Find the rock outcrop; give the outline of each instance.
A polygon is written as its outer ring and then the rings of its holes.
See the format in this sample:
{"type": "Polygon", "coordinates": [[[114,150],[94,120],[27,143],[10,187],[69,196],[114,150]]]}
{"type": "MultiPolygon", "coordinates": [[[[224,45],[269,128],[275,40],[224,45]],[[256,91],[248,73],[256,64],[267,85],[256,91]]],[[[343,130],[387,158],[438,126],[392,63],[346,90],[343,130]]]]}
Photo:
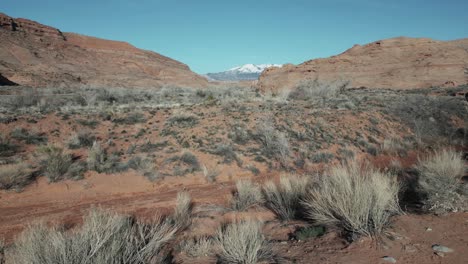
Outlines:
{"type": "Polygon", "coordinates": [[[339,55],[328,58],[311,60],[296,66],[291,64],[285,65],[281,68],[270,68],[263,72],[259,79],[257,86],[261,91],[270,91],[276,93],[283,89],[293,89],[299,82],[309,79],[318,79],[323,81],[340,79],[350,81],[351,87],[388,88],[405,89],[430,87],[435,86],[455,86],[468,83],[468,39],[464,39],[452,41],[439,41],[423,38],[410,38],[401,37],[373,42],[364,46],[356,45],[339,55]]]}
{"type": "Polygon", "coordinates": [[[70,33],[63,33],[59,30],[27,19],[15,19],[0,13],[0,74],[6,79],[17,84],[35,87],[78,87],[82,86],[103,87],[140,87],[147,88],[168,86],[203,87],[208,85],[207,79],[192,72],[187,65],[151,51],[142,50],[124,42],[107,40],[70,33]]]}

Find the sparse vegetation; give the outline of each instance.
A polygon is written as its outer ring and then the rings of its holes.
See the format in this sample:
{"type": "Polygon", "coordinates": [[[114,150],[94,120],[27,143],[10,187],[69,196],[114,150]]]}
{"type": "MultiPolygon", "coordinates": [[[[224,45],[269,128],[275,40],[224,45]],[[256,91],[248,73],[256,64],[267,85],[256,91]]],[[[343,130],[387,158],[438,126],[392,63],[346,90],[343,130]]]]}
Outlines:
{"type": "Polygon", "coordinates": [[[210,152],[213,154],[223,156],[224,158],[223,162],[229,164],[233,162],[231,161],[236,161],[239,167],[240,166],[242,165],[242,160],[239,158],[231,145],[223,144],[219,144],[215,149],[210,152]]]}
{"type": "Polygon", "coordinates": [[[219,175],[219,171],[215,168],[208,168],[207,166],[203,165],[202,168],[203,173],[208,182],[212,183],[216,181],[216,177],[219,175]]]}
{"type": "Polygon", "coordinates": [[[274,158],[279,161],[282,166],[287,166],[288,156],[290,152],[289,146],[289,142],[284,133],[280,132],[274,128],[270,121],[264,121],[259,124],[257,128],[256,139],[259,140],[263,148],[263,152],[265,156],[274,158]]]}
{"type": "Polygon", "coordinates": [[[300,228],[294,232],[294,238],[301,241],[313,238],[319,237],[325,234],[326,230],[327,229],[323,226],[308,226],[300,228]]]}
{"type": "Polygon", "coordinates": [[[303,200],[305,196],[311,180],[306,176],[282,176],[278,185],[271,181],[266,183],[263,188],[263,192],[265,199],[265,203],[266,207],[273,211],[281,220],[291,220],[297,218],[301,218],[303,213],[301,201],[303,200]]]}
{"type": "Polygon", "coordinates": [[[181,229],[183,229],[190,225],[191,221],[191,217],[192,207],[193,206],[191,197],[189,193],[184,191],[177,193],[177,197],[175,210],[173,218],[175,223],[175,225],[181,229]]]}
{"type": "Polygon", "coordinates": [[[135,170],[140,172],[141,173],[151,181],[152,181],[156,180],[159,176],[158,172],[156,171],[156,167],[154,163],[154,161],[147,157],[135,156],[137,157],[132,157],[127,163],[127,167],[135,170]]]}
{"type": "Polygon", "coordinates": [[[222,226],[218,231],[216,239],[216,243],[220,250],[218,256],[220,263],[234,263],[255,264],[263,261],[270,262],[275,258],[272,252],[271,246],[262,233],[261,228],[262,227],[261,223],[253,221],[240,221],[222,226]]]}
{"type": "Polygon", "coordinates": [[[461,178],[464,173],[464,164],[460,153],[448,149],[434,152],[429,157],[419,158],[417,166],[416,167],[419,173],[418,182],[418,191],[420,194],[425,205],[425,209],[431,211],[452,211],[457,210],[458,204],[462,198],[459,193],[462,186],[461,178]]]}
{"type": "Polygon", "coordinates": [[[24,163],[17,164],[13,164],[0,166],[0,189],[17,189],[19,190],[27,185],[32,179],[33,174],[33,170],[28,166],[24,163]]]}
{"type": "Polygon", "coordinates": [[[130,217],[118,215],[107,211],[94,209],[85,217],[83,226],[70,232],[57,228],[48,228],[44,225],[32,226],[17,239],[13,246],[11,255],[13,263],[23,264],[38,263],[58,264],[67,263],[152,263],[161,263],[166,259],[168,252],[165,248],[174,237],[178,229],[162,218],[156,218],[152,223],[146,223],[135,221],[130,217]]]}
{"type": "Polygon", "coordinates": [[[341,228],[350,234],[355,235],[373,236],[381,234],[385,229],[389,223],[391,216],[398,214],[400,210],[398,202],[399,185],[394,176],[380,172],[369,166],[359,164],[357,161],[353,160],[345,164],[339,165],[334,167],[309,190],[303,204],[306,208],[306,213],[309,218],[317,224],[329,226],[335,226],[341,228]]]}
{"type": "Polygon", "coordinates": [[[128,167],[124,164],[120,163],[118,157],[114,155],[108,155],[106,150],[104,150],[98,142],[94,142],[92,147],[88,151],[87,164],[89,170],[93,170],[100,173],[110,173],[122,171],[126,170],[128,167]]]}
{"type": "Polygon", "coordinates": [[[334,97],[345,90],[350,82],[346,81],[338,80],[333,82],[329,82],[321,81],[317,79],[312,80],[306,80],[302,82],[293,89],[289,94],[288,98],[294,100],[305,100],[317,98],[326,99],[334,97]]]}
{"type": "Polygon", "coordinates": [[[0,157],[6,157],[11,156],[15,154],[18,148],[18,146],[14,144],[13,144],[7,139],[1,135],[0,136],[0,157]]]}
{"type": "Polygon", "coordinates": [[[44,167],[44,173],[50,182],[55,182],[60,180],[66,177],[66,175],[69,170],[72,163],[72,158],[70,154],[64,153],[63,149],[55,146],[49,145],[50,146],[42,147],[40,151],[45,154],[44,167]]]}
{"type": "Polygon", "coordinates": [[[96,139],[94,135],[90,134],[92,133],[88,131],[80,131],[74,135],[70,138],[67,144],[70,149],[76,149],[86,147],[91,147],[96,139]]]}
{"type": "Polygon", "coordinates": [[[194,258],[214,255],[214,241],[212,238],[206,237],[199,237],[190,240],[186,240],[181,243],[181,250],[190,257],[194,257],[194,258]]]}
{"type": "Polygon", "coordinates": [[[167,120],[167,124],[170,126],[174,126],[172,125],[182,128],[187,128],[195,126],[198,122],[198,118],[196,116],[189,114],[183,113],[179,113],[181,114],[175,114],[172,116],[167,120]]]}
{"type": "Polygon", "coordinates": [[[132,112],[125,116],[113,119],[113,122],[119,124],[131,125],[139,123],[143,123],[146,122],[146,119],[143,113],[137,112],[132,112]]]}
{"type": "Polygon", "coordinates": [[[232,199],[231,204],[232,209],[240,211],[244,211],[253,206],[257,205],[261,205],[263,202],[263,198],[262,194],[261,189],[258,185],[249,180],[238,180],[236,183],[236,190],[234,194],[232,199]]]}
{"type": "Polygon", "coordinates": [[[47,143],[47,137],[42,133],[34,132],[30,132],[24,128],[16,128],[12,131],[10,136],[14,139],[20,140],[25,142],[27,144],[42,144],[47,143]]]}

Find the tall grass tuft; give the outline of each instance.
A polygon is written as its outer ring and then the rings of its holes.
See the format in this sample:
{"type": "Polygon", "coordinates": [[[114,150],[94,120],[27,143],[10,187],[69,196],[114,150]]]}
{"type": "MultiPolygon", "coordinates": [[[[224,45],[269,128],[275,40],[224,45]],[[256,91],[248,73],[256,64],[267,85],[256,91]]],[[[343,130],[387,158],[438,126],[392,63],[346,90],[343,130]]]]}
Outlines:
{"type": "Polygon", "coordinates": [[[331,170],[310,189],[303,204],[306,208],[306,212],[309,218],[318,224],[329,226],[336,226],[352,234],[368,236],[373,236],[381,234],[385,229],[389,223],[390,217],[401,212],[398,201],[399,185],[396,180],[395,176],[380,172],[369,166],[363,165],[353,160],[348,163],[336,166],[330,169],[331,170]]]}

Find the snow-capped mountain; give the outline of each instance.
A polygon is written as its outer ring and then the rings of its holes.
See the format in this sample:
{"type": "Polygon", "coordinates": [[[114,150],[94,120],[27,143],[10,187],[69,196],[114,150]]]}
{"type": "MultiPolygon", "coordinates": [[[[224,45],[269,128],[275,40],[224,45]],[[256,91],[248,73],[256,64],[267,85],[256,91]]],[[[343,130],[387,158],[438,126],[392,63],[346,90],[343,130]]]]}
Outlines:
{"type": "Polygon", "coordinates": [[[283,65],[277,64],[261,64],[257,65],[253,64],[246,64],[242,66],[235,67],[223,72],[213,73],[207,73],[206,76],[210,79],[220,81],[230,81],[251,80],[257,80],[260,75],[266,68],[273,67],[280,67],[283,65]]]}

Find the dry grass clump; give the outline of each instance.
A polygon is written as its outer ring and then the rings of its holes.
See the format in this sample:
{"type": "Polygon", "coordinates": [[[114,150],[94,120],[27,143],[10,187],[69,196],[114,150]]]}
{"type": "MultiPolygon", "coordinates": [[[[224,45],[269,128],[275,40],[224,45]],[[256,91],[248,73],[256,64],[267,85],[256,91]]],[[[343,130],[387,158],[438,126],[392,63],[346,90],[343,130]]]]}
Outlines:
{"type": "Polygon", "coordinates": [[[305,176],[282,176],[278,185],[271,181],[266,183],[263,188],[263,192],[265,199],[265,205],[277,215],[281,220],[291,220],[300,217],[302,212],[302,206],[301,201],[305,196],[311,180],[305,176]]]}
{"type": "Polygon", "coordinates": [[[176,205],[173,217],[176,226],[177,226],[181,229],[183,229],[189,226],[191,222],[191,216],[193,204],[192,203],[192,199],[189,193],[185,191],[181,191],[177,195],[176,205]]]}
{"type": "Polygon", "coordinates": [[[464,161],[462,160],[461,153],[451,150],[442,150],[434,152],[432,155],[424,158],[419,158],[416,167],[419,173],[418,184],[418,192],[424,197],[423,199],[427,210],[432,211],[440,210],[449,211],[456,210],[456,204],[461,198],[458,192],[462,189],[461,179],[464,173],[464,161]]]}
{"type": "Polygon", "coordinates": [[[382,173],[371,167],[359,164],[355,159],[345,164],[339,165],[334,167],[310,189],[303,203],[306,208],[306,212],[309,218],[318,224],[329,226],[336,226],[352,234],[372,236],[382,233],[389,222],[391,216],[401,213],[398,201],[399,185],[393,175],[382,173]]]}
{"type": "Polygon", "coordinates": [[[263,148],[262,151],[265,156],[272,158],[274,158],[281,163],[282,166],[286,166],[288,159],[290,151],[289,142],[284,133],[277,131],[270,121],[263,121],[258,125],[255,137],[259,140],[263,148]]]}
{"type": "Polygon", "coordinates": [[[391,138],[385,138],[382,144],[381,148],[383,152],[388,154],[404,156],[410,147],[407,142],[405,142],[398,138],[394,137],[389,137],[391,138]]]}
{"type": "Polygon", "coordinates": [[[15,128],[11,133],[11,137],[15,139],[23,141],[27,144],[40,144],[47,143],[47,137],[42,133],[41,133],[34,131],[29,131],[24,128],[15,128]]]}
{"type": "Polygon", "coordinates": [[[44,167],[44,173],[50,182],[55,182],[63,179],[69,170],[72,164],[72,157],[69,153],[64,153],[63,149],[58,147],[49,145],[44,147],[40,149],[40,153],[41,152],[45,154],[44,167]]]}
{"type": "Polygon", "coordinates": [[[112,173],[122,171],[128,168],[125,164],[121,164],[118,157],[114,155],[108,155],[106,151],[101,146],[98,142],[94,142],[92,147],[88,150],[87,165],[89,170],[93,170],[102,173],[112,173]]]}
{"type": "Polygon", "coordinates": [[[10,258],[14,264],[46,263],[55,264],[114,263],[161,263],[167,256],[166,246],[175,236],[178,229],[164,219],[157,218],[150,224],[136,221],[130,217],[118,215],[107,211],[93,209],[85,218],[83,226],[77,230],[67,231],[56,228],[48,228],[44,225],[32,226],[20,236],[13,246],[10,258]]]}
{"type": "Polygon", "coordinates": [[[189,240],[184,240],[181,244],[181,250],[190,257],[194,257],[195,258],[197,257],[210,256],[214,255],[214,241],[212,238],[206,237],[198,237],[200,238],[196,238],[189,240]]]}
{"type": "Polygon", "coordinates": [[[236,263],[251,264],[258,263],[262,261],[271,262],[274,257],[271,246],[262,233],[261,228],[262,227],[261,223],[254,221],[241,221],[221,226],[217,233],[216,240],[216,244],[219,249],[218,257],[220,263],[236,263]]]}
{"type": "Polygon", "coordinates": [[[236,191],[233,196],[231,204],[232,209],[239,211],[243,211],[253,206],[257,205],[261,205],[263,202],[263,197],[261,189],[258,185],[249,180],[240,180],[236,182],[236,191]]]}
{"type": "Polygon", "coordinates": [[[154,181],[159,178],[159,174],[156,169],[156,166],[153,160],[147,157],[137,156],[132,158],[127,162],[127,166],[130,168],[140,172],[141,173],[151,181],[154,181]]]}
{"type": "Polygon", "coordinates": [[[17,164],[12,164],[8,165],[0,166],[0,189],[20,189],[27,185],[32,179],[33,171],[24,163],[17,164]]]}
{"type": "Polygon", "coordinates": [[[0,135],[0,157],[6,157],[11,156],[15,154],[18,148],[19,147],[14,144],[13,144],[6,138],[1,134],[0,135]]]}
{"type": "Polygon", "coordinates": [[[91,147],[96,139],[94,135],[90,134],[92,133],[88,131],[80,131],[74,135],[69,139],[67,143],[69,148],[72,149],[76,149],[84,147],[91,147]]]}

